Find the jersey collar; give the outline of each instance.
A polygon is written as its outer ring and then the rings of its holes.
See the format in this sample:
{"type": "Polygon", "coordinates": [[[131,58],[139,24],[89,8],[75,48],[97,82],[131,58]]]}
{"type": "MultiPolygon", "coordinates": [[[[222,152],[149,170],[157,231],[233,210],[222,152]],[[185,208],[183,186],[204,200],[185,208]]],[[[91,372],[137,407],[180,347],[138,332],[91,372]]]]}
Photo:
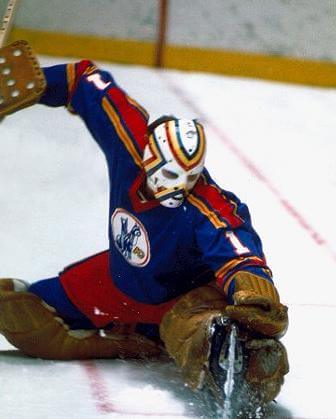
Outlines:
{"type": "Polygon", "coordinates": [[[144,187],[146,179],[146,175],[144,171],[141,171],[130,188],[129,195],[133,208],[135,212],[141,212],[149,210],[154,208],[160,205],[159,201],[155,199],[148,200],[143,193],[142,190],[144,187]]]}

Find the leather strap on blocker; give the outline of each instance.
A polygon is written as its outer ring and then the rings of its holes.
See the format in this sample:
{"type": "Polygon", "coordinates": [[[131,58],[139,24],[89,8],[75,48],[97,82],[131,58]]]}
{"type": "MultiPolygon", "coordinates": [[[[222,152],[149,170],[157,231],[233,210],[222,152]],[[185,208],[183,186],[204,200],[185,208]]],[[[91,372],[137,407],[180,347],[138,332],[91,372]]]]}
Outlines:
{"type": "Polygon", "coordinates": [[[16,41],[0,50],[0,117],[8,115],[16,111],[29,106],[37,102],[44,91],[46,87],[46,82],[42,71],[36,58],[34,53],[29,45],[26,41],[16,41]]]}

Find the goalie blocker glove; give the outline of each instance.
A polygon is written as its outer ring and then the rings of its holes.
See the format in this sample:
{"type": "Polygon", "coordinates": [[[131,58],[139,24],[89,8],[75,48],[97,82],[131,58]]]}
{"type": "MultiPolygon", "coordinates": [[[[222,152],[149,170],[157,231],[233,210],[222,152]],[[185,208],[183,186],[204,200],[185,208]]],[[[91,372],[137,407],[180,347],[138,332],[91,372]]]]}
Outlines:
{"type": "MultiPolygon", "coordinates": [[[[217,402],[223,402],[224,398],[223,389],[223,373],[220,368],[219,361],[227,332],[226,326],[219,326],[229,307],[223,298],[223,294],[210,284],[191,291],[181,298],[163,318],[160,328],[160,334],[167,350],[180,368],[187,383],[193,389],[209,389],[215,397],[217,402]]],[[[264,338],[256,339],[249,333],[243,333],[243,362],[238,394],[242,394],[248,389],[248,403],[242,403],[248,407],[256,403],[265,404],[274,399],[279,393],[284,380],[284,376],[288,371],[288,363],[286,351],[283,345],[275,339],[264,338]]]]}
{"type": "Polygon", "coordinates": [[[247,272],[241,271],[236,274],[233,279],[234,283],[233,304],[226,307],[225,314],[231,319],[236,321],[253,335],[258,334],[268,337],[275,338],[279,338],[286,333],[288,326],[288,308],[280,303],[278,292],[271,282],[257,275],[247,272]]]}

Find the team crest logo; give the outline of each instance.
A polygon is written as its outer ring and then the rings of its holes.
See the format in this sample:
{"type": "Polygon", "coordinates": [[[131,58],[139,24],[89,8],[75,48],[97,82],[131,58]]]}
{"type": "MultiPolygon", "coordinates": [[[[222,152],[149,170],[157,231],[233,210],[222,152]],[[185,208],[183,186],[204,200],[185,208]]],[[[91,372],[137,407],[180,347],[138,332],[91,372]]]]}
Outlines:
{"type": "Polygon", "coordinates": [[[150,259],[150,247],[147,233],[141,222],[134,216],[125,210],[118,207],[114,212],[111,218],[112,231],[115,245],[127,262],[134,266],[143,267],[147,265],[150,259]]]}

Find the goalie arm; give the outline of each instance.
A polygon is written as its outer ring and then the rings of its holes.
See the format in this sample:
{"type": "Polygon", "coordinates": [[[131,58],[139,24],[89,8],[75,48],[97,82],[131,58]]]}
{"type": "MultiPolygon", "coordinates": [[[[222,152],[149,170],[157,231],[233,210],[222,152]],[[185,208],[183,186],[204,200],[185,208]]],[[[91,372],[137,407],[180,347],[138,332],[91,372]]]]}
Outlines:
{"type": "MultiPolygon", "coordinates": [[[[288,326],[288,322],[287,307],[280,303],[280,298],[273,281],[271,272],[267,266],[263,255],[258,253],[255,248],[253,253],[244,253],[239,256],[233,254],[231,259],[225,259],[224,265],[220,269],[216,271],[216,285],[220,292],[224,293],[229,304],[226,308],[224,314],[229,318],[236,321],[253,335],[260,334],[267,337],[278,338],[284,335],[288,326]]],[[[225,248],[226,255],[231,251],[237,252],[238,242],[232,242],[232,235],[227,242],[225,248]]],[[[245,252],[248,252],[248,245],[252,248],[252,244],[247,240],[243,246],[246,248],[245,252]]],[[[238,230],[233,233],[230,232],[240,243],[238,230]]]]}
{"type": "MultiPolygon", "coordinates": [[[[227,211],[221,210],[226,220],[218,218],[214,223],[213,218],[204,219],[198,223],[197,232],[197,240],[205,263],[214,271],[217,289],[224,294],[228,305],[223,313],[249,330],[252,334],[256,333],[269,337],[279,337],[285,333],[288,323],[287,308],[281,304],[278,292],[273,282],[272,274],[266,263],[262,248],[261,240],[251,225],[250,217],[247,206],[236,200],[236,206],[233,213],[228,206],[227,211]]],[[[196,186],[195,194],[199,191],[196,186]]]]}
{"type": "Polygon", "coordinates": [[[235,320],[253,335],[255,334],[273,338],[279,338],[286,333],[288,326],[288,320],[287,307],[280,303],[280,297],[272,279],[271,273],[267,266],[262,264],[262,259],[255,256],[247,256],[234,259],[226,263],[222,269],[217,274],[217,286],[221,291],[225,293],[230,303],[226,308],[225,313],[231,320],[235,320]],[[236,265],[234,269],[230,269],[230,265],[236,265]]]}
{"type": "Polygon", "coordinates": [[[74,109],[71,102],[75,94],[80,88],[80,84],[86,75],[95,70],[96,68],[93,63],[87,60],[84,60],[78,63],[54,65],[49,67],[44,67],[43,70],[47,83],[45,91],[40,100],[42,104],[53,107],[65,106],[69,108],[69,110],[75,113],[84,114],[85,112],[84,108],[88,105],[88,101],[92,102],[94,99],[88,95],[82,101],[80,109],[74,109]]]}
{"type": "Polygon", "coordinates": [[[137,166],[141,166],[142,157],[146,139],[148,116],[147,112],[135,101],[126,94],[116,83],[111,74],[96,67],[91,61],[85,60],[72,64],[51,66],[43,69],[47,82],[47,88],[39,102],[48,106],[66,106],[69,111],[80,116],[96,141],[109,158],[116,152],[124,154],[126,152],[137,166]]]}

